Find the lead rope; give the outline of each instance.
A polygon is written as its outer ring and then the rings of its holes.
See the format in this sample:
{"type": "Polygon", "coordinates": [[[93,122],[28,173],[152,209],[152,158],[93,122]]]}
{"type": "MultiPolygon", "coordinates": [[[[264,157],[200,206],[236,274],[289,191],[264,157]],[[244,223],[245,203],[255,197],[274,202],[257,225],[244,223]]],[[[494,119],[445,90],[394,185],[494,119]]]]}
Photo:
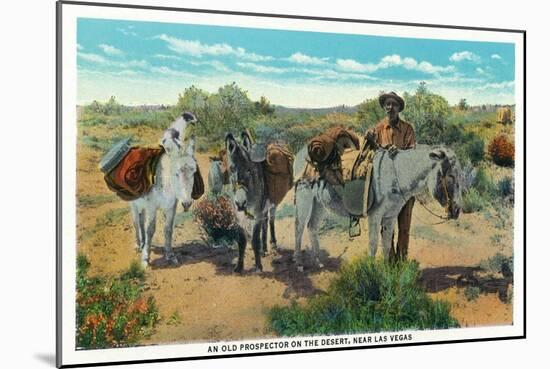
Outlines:
{"type": "MultiPolygon", "coordinates": [[[[415,218],[419,220],[423,223],[427,225],[439,225],[447,222],[450,220],[449,217],[444,217],[431,211],[431,210],[419,200],[419,204],[424,208],[431,214],[436,217],[443,220],[440,222],[432,223],[425,222],[415,215],[415,218]]],[[[391,158],[393,167],[399,192],[405,203],[408,201],[405,197],[400,184],[397,170],[395,165],[395,161],[391,158]]],[[[444,184],[444,192],[446,196],[447,206],[448,208],[449,201],[448,192],[446,186],[446,181],[445,177],[443,178],[444,184]]]]}

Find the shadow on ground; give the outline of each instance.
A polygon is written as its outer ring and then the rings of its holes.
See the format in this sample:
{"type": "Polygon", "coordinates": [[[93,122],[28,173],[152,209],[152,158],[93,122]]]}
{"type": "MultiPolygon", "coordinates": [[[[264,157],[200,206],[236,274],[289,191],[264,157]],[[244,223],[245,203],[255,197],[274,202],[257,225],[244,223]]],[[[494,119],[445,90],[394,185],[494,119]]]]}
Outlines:
{"type": "Polygon", "coordinates": [[[425,288],[427,292],[432,293],[438,292],[453,287],[475,287],[479,288],[481,293],[498,293],[499,299],[503,302],[509,301],[509,286],[513,284],[513,276],[507,273],[500,277],[496,277],[493,275],[487,275],[481,267],[451,266],[445,267],[427,268],[422,271],[420,281],[421,285],[425,288]]]}
{"type": "MultiPolygon", "coordinates": [[[[339,269],[341,262],[340,257],[332,257],[324,250],[320,250],[320,259],[323,264],[322,268],[312,266],[310,251],[302,251],[304,263],[304,271],[299,273],[293,260],[293,250],[279,249],[270,252],[267,256],[262,258],[263,267],[268,263],[272,266],[272,270],[260,272],[255,271],[252,265],[245,265],[245,270],[241,273],[235,273],[233,270],[235,266],[233,262],[237,256],[237,251],[226,247],[213,248],[201,240],[193,240],[172,248],[177,258],[177,263],[168,262],[163,257],[165,248],[156,246],[152,247],[152,253],[159,256],[150,263],[152,269],[177,268],[203,262],[211,263],[216,269],[216,274],[225,275],[240,275],[244,277],[256,275],[262,278],[273,279],[287,285],[283,297],[288,298],[293,297],[306,297],[325,292],[314,287],[310,277],[321,272],[334,272],[339,269]]],[[[252,253],[250,246],[246,252],[252,253]]]]}

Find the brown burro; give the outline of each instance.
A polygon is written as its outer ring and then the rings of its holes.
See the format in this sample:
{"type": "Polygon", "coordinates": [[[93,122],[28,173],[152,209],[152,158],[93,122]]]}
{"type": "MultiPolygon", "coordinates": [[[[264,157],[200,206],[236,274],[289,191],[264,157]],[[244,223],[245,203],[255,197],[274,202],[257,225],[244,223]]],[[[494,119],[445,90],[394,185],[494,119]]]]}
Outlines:
{"type": "MultiPolygon", "coordinates": [[[[294,156],[285,144],[277,143],[269,143],[266,148],[265,160],[262,161],[266,183],[265,184],[268,198],[271,204],[276,206],[280,204],[286,194],[293,187],[293,170],[294,156]]],[[[226,149],[222,149],[214,156],[210,156],[209,159],[217,167],[214,171],[211,166],[210,172],[217,173],[217,178],[211,179],[210,188],[213,192],[218,193],[222,190],[221,186],[230,184],[229,172],[226,149]]]]}
{"type": "MultiPolygon", "coordinates": [[[[251,243],[255,255],[256,271],[262,271],[261,256],[267,252],[267,234],[268,220],[270,229],[272,251],[278,247],[275,235],[275,217],[276,207],[294,185],[293,171],[294,157],[290,150],[282,143],[259,144],[253,143],[250,133],[246,131],[241,134],[241,143],[230,133],[226,135],[226,152],[228,176],[231,181],[233,202],[237,211],[245,214],[252,226],[251,243]]],[[[224,158],[220,161],[213,161],[211,168],[211,173],[219,173],[213,177],[209,176],[209,182],[220,183],[219,179],[225,177],[223,173],[224,158]]],[[[235,271],[239,272],[243,271],[243,261],[246,242],[239,244],[239,258],[235,271]]]]}

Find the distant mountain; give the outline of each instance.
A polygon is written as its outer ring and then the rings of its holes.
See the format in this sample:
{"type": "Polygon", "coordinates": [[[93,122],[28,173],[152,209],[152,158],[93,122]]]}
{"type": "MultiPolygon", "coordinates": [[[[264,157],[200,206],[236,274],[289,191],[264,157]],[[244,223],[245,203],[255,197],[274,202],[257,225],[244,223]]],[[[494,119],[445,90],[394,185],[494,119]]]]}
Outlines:
{"type": "Polygon", "coordinates": [[[304,114],[323,115],[329,113],[346,113],[348,114],[357,112],[357,106],[351,106],[343,105],[325,108],[291,108],[283,106],[277,105],[273,105],[276,115],[297,114],[304,114]]]}

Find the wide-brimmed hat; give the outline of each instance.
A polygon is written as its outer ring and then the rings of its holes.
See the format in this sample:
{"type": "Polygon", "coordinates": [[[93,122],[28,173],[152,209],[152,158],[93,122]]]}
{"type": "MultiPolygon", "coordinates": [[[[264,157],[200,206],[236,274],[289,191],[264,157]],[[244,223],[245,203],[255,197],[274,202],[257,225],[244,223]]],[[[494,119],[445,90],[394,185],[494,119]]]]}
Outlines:
{"type": "Polygon", "coordinates": [[[400,112],[404,109],[405,105],[405,103],[403,99],[398,95],[395,92],[391,91],[393,92],[383,94],[379,96],[379,102],[381,107],[384,107],[385,100],[390,97],[396,100],[400,104],[399,111],[400,112]]]}

